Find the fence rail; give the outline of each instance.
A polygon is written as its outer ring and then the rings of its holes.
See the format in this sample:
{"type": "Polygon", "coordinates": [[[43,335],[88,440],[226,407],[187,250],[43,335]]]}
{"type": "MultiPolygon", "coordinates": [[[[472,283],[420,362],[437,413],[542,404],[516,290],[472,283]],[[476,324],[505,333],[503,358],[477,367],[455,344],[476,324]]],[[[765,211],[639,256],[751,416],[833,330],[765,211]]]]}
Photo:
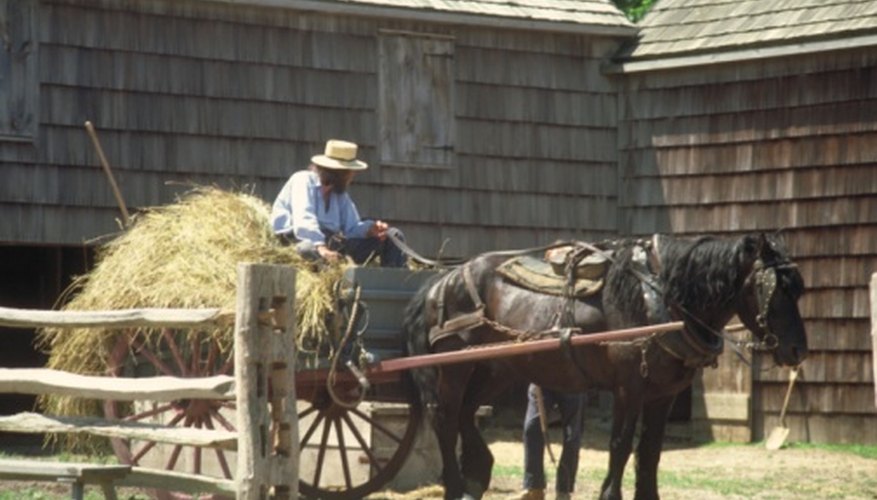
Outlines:
{"type": "Polygon", "coordinates": [[[297,418],[294,395],[294,303],[295,271],[290,267],[241,263],[238,268],[237,310],[232,313],[218,309],[164,309],[150,308],[113,311],[49,311],[0,307],[0,326],[23,328],[62,328],[100,327],[112,329],[142,327],[185,329],[235,324],[235,376],[119,378],[79,375],[50,369],[0,368],[0,393],[51,394],[121,401],[173,401],[183,399],[236,399],[238,432],[172,427],[162,425],[83,417],[64,417],[26,413],[0,418],[0,430],[16,432],[80,433],[238,451],[237,475],[234,481],[135,466],[112,484],[157,488],[174,491],[233,495],[242,500],[265,498],[268,494],[277,499],[296,497],[298,481],[298,459],[297,418]]]}

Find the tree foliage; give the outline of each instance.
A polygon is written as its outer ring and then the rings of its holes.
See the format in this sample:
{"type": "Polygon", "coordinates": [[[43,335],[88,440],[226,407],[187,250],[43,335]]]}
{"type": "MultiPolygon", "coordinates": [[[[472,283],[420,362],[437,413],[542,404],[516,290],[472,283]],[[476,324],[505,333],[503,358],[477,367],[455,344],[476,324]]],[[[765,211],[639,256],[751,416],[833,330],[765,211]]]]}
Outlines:
{"type": "Polygon", "coordinates": [[[621,10],[622,10],[629,19],[634,22],[638,22],[650,9],[659,0],[613,0],[614,4],[621,10]]]}

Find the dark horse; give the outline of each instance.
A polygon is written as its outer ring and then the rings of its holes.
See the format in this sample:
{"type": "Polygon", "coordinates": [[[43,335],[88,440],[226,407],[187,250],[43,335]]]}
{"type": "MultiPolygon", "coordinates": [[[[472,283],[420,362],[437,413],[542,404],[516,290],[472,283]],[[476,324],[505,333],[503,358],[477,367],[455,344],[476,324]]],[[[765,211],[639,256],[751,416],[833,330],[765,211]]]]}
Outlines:
{"type": "Polygon", "coordinates": [[[684,329],[632,340],[583,345],[552,351],[422,369],[414,373],[420,403],[433,406],[433,423],[442,456],[445,499],[478,498],[489,487],[493,458],[474,421],[477,408],[516,382],[528,381],[556,391],[575,392],[596,388],[610,390],[614,396],[608,473],[601,487],[600,499],[620,499],[623,470],[632,451],[636,426],[641,421],[640,437],[636,446],[636,499],[658,499],[657,472],[668,412],[676,395],[690,385],[698,368],[714,364],[724,345],[723,328],[736,315],[780,365],[799,365],[808,354],[805,329],[796,304],[805,287],[801,276],[773,235],[748,235],[732,241],[705,237],[688,241],[659,235],[648,241],[626,240],[602,245],[613,254],[600,291],[580,299],[534,292],[509,282],[496,269],[510,258],[508,251],[483,254],[423,285],[406,309],[405,336],[410,354],[447,352],[515,339],[519,336],[546,337],[566,331],[585,334],[675,320],[684,322],[684,329]],[[455,449],[460,435],[462,452],[459,461],[455,449]]]}

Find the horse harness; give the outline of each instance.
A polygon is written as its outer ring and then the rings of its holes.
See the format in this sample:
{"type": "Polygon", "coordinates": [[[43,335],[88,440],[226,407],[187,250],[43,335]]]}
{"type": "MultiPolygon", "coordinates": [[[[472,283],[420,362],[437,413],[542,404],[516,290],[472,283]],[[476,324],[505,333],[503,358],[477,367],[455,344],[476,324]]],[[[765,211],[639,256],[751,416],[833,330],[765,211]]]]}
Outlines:
{"type": "MultiPolygon", "coordinates": [[[[754,279],[759,311],[757,317],[758,324],[766,332],[764,340],[757,342],[741,342],[711,327],[678,304],[667,304],[658,278],[663,268],[659,254],[660,235],[656,234],[650,239],[637,241],[632,250],[632,273],[641,281],[641,291],[649,324],[667,323],[680,316],[697,323],[718,339],[709,344],[687,327],[679,331],[680,335],[653,334],[644,340],[624,341],[619,342],[640,344],[642,355],[640,370],[644,379],[648,377],[646,354],[649,345],[652,341],[663,350],[689,367],[694,368],[717,365],[717,359],[723,349],[725,339],[743,361],[750,365],[741,352],[742,348],[771,350],[777,347],[778,339],[770,330],[767,319],[770,301],[777,287],[777,270],[794,267],[790,261],[764,262],[761,258],[757,259],[746,282],[754,279]]],[[[585,370],[578,358],[574,356],[570,341],[572,335],[583,333],[580,328],[574,327],[573,312],[576,299],[574,295],[576,264],[590,252],[598,252],[610,260],[615,260],[611,255],[598,247],[584,242],[571,242],[575,249],[570,252],[565,272],[568,285],[564,294],[564,305],[557,315],[555,325],[548,329],[537,332],[518,330],[488,318],[485,313],[485,305],[478,292],[469,262],[465,262],[441,278],[430,294],[436,303],[437,320],[429,334],[430,345],[451,335],[462,335],[482,325],[490,326],[493,330],[506,334],[510,340],[519,341],[557,335],[566,354],[580,371],[585,370]],[[473,311],[445,318],[445,292],[450,282],[457,276],[457,271],[474,307],[473,311]]],[[[522,251],[502,252],[512,256],[571,244],[567,242],[522,251]]]]}

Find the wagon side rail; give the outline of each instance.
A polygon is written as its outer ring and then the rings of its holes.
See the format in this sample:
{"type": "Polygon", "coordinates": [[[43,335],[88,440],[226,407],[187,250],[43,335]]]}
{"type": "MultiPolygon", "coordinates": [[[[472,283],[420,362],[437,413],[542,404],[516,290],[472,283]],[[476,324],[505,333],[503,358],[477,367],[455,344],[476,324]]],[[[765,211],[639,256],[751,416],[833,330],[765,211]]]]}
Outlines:
{"type": "MultiPolygon", "coordinates": [[[[59,465],[56,469],[69,476],[71,470],[90,470],[92,476],[80,474],[73,480],[74,494],[81,491],[83,482],[99,482],[106,490],[107,484],[149,487],[192,493],[215,493],[245,499],[265,498],[270,492],[276,498],[291,498],[296,495],[298,480],[298,442],[294,387],[294,303],[295,271],[289,267],[257,264],[241,264],[238,268],[238,286],[236,311],[231,313],[215,309],[135,309],[120,311],[49,311],[0,307],[0,326],[73,328],[78,327],[137,327],[202,328],[235,322],[235,375],[185,378],[164,376],[141,378],[86,376],[51,369],[0,368],[0,392],[40,395],[60,394],[93,399],[171,401],[188,398],[236,400],[238,431],[186,428],[99,418],[40,415],[28,412],[0,418],[0,430],[29,433],[79,433],[237,451],[237,473],[232,480],[139,467],[113,469],[113,478],[97,475],[85,464],[59,465]]],[[[13,478],[23,466],[17,461],[7,467],[0,463],[0,477],[13,478]]]]}

